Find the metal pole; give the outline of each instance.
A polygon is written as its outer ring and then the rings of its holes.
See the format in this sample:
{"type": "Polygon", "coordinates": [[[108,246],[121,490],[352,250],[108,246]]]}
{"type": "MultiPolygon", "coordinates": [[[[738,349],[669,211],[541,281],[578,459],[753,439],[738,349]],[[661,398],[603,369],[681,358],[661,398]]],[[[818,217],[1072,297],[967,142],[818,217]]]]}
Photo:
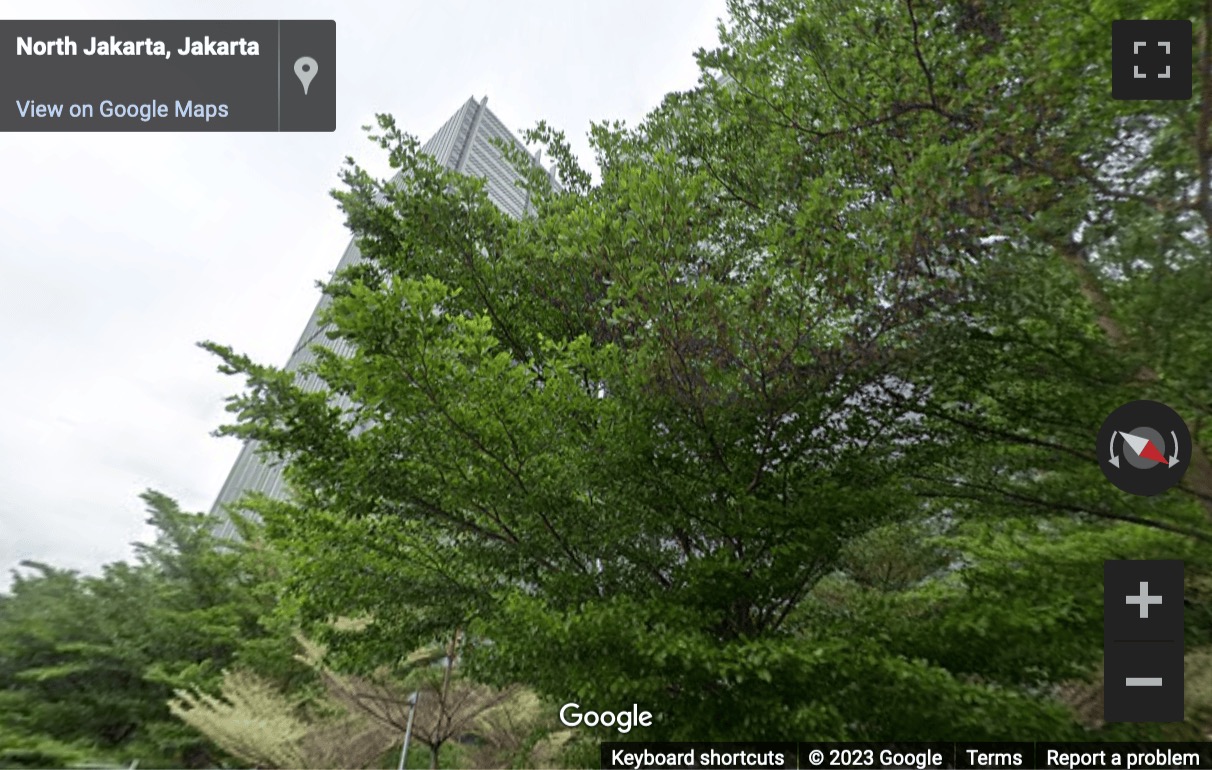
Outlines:
{"type": "Polygon", "coordinates": [[[410,708],[399,766],[399,770],[405,770],[406,759],[416,707],[418,696],[418,692],[413,692],[410,696],[409,700],[410,708]]]}

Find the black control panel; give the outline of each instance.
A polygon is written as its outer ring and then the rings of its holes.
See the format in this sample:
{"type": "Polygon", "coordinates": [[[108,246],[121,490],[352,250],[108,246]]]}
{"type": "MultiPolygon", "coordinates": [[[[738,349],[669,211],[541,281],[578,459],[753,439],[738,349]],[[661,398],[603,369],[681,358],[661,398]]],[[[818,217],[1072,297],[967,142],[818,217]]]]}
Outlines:
{"type": "Polygon", "coordinates": [[[1104,717],[1107,722],[1177,722],[1184,720],[1184,563],[1177,560],[1138,561],[1108,560],[1104,565],[1104,717]]]}

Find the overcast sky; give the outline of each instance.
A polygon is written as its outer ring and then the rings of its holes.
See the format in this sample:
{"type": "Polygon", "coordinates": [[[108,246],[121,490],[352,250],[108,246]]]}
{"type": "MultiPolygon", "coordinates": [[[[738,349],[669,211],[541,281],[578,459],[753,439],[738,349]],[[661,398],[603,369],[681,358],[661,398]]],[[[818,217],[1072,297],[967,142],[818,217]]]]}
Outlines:
{"type": "Polygon", "coordinates": [[[94,574],[103,563],[131,558],[130,543],[149,537],[139,493],[149,487],[168,493],[189,510],[209,510],[239,450],[238,440],[209,435],[228,418],[223,402],[241,383],[216,372],[216,359],[194,345],[205,338],[228,344],[262,362],[283,366],[319,296],[314,281],[328,277],[349,239],[331,196],[343,158],[350,155],[381,176],[387,164],[359,130],[378,112],[392,112],[403,128],[425,140],[470,96],[489,97],[488,105],[511,129],[524,129],[543,118],[566,131],[583,162],[589,160],[586,133],[592,121],[620,118],[634,123],[667,92],[692,87],[698,75],[692,53],[716,43],[716,22],[725,15],[724,0],[341,0],[337,2],[66,2],[2,0],[0,18],[174,18],[335,19],[337,32],[337,130],[333,133],[297,134],[0,134],[0,300],[0,590],[9,585],[9,571],[26,558],[94,574]]]}

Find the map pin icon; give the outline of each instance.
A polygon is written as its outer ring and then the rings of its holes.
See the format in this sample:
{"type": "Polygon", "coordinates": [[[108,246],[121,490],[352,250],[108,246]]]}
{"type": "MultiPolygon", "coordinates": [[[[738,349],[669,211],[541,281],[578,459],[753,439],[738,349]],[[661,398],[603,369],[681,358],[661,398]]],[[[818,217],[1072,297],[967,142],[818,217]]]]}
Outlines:
{"type": "Polygon", "coordinates": [[[294,71],[303,86],[305,95],[307,95],[310,83],[315,76],[318,68],[316,61],[310,57],[305,56],[299,58],[294,64],[294,71]]]}

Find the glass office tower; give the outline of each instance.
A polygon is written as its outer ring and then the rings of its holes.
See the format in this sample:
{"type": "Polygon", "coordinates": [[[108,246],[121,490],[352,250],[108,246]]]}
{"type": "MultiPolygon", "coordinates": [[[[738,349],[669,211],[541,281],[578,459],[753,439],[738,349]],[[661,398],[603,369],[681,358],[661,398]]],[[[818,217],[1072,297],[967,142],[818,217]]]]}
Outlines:
{"type": "MultiPolygon", "coordinates": [[[[522,146],[519,140],[486,106],[487,97],[477,102],[473,96],[454,114],[421,149],[455,172],[486,178],[488,195],[495,205],[512,217],[523,217],[530,207],[526,192],[515,185],[517,174],[490,140],[496,138],[522,146]]],[[[285,497],[282,466],[259,452],[258,441],[249,441],[244,445],[210,512],[220,522],[216,531],[221,537],[236,537],[236,530],[228,516],[228,508],[247,492],[260,492],[272,497],[285,497]]],[[[330,301],[322,295],[289,359],[285,369],[295,371],[304,364],[314,361],[313,345],[322,345],[342,354],[350,353],[343,340],[329,340],[319,322],[319,317],[330,301]]],[[[361,258],[355,243],[351,241],[335,269],[340,270],[361,258]]],[[[309,376],[300,383],[304,389],[314,393],[324,385],[314,376],[309,376]]]]}

